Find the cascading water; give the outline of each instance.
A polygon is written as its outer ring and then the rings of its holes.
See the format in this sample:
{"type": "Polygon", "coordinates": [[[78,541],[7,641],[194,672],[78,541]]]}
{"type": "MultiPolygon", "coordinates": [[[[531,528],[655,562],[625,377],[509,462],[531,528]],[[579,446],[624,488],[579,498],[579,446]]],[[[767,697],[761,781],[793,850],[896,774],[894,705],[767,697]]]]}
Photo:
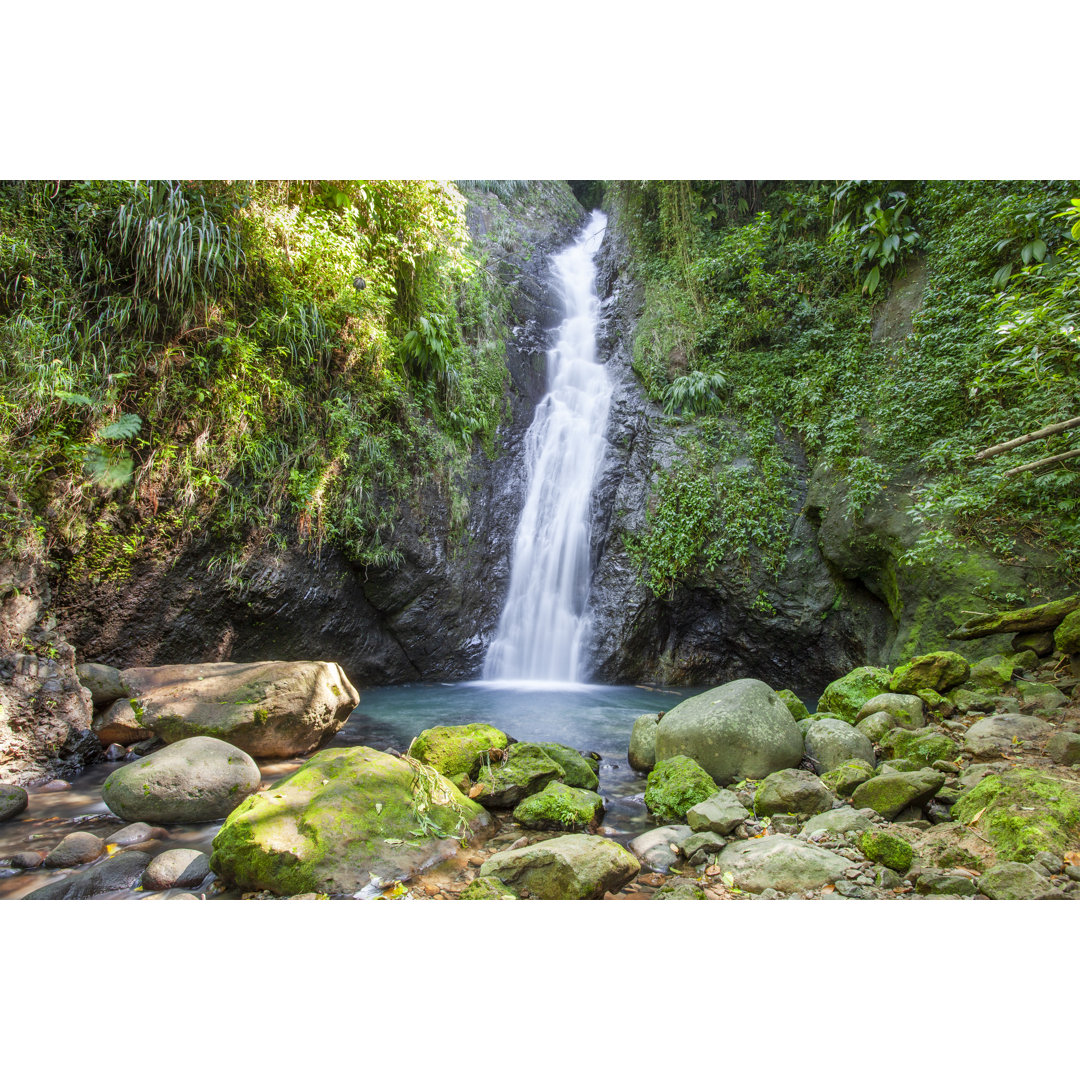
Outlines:
{"type": "Polygon", "coordinates": [[[604,235],[606,216],[595,210],[576,242],[553,258],[567,313],[554,348],[548,353],[548,392],[539,404],[526,437],[527,494],[512,553],[510,589],[496,634],[485,659],[484,679],[575,682],[580,680],[580,650],[588,629],[586,609],[590,583],[590,498],[604,455],[612,384],[605,366],[596,361],[596,334],[599,306],[595,286],[596,269],[593,260],[604,235]]]}

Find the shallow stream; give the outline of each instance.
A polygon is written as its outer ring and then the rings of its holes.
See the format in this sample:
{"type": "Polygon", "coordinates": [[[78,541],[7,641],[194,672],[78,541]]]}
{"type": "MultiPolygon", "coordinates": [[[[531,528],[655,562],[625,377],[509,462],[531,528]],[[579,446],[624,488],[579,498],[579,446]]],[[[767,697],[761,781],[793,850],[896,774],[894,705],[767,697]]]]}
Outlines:
{"type": "MultiPolygon", "coordinates": [[[[482,722],[491,724],[520,741],[556,742],[600,754],[599,791],[605,800],[605,833],[623,842],[651,826],[643,800],[644,778],[629,767],[626,756],[633,721],[641,713],[666,711],[695,690],[575,684],[474,682],[453,684],[418,684],[370,689],[361,693],[361,703],[328,746],[359,746],[406,751],[413,737],[428,727],[482,722]]],[[[25,851],[48,851],[70,832],[78,830],[105,837],[121,828],[101,799],[101,786],[110,773],[124,762],[96,765],[76,778],[65,791],[31,790],[28,809],[16,819],[0,824],[0,859],[25,851]]],[[[167,838],[151,840],[145,849],[153,854],[172,848],[193,848],[209,853],[220,822],[166,827],[167,838]]],[[[83,868],[15,872],[0,866],[0,899],[16,899],[83,868]]],[[[297,770],[303,759],[259,763],[265,783],[272,783],[297,770]]],[[[105,898],[151,899],[169,894],[136,892],[110,893],[105,898]]],[[[239,893],[223,893],[220,898],[237,898],[239,893]]]]}

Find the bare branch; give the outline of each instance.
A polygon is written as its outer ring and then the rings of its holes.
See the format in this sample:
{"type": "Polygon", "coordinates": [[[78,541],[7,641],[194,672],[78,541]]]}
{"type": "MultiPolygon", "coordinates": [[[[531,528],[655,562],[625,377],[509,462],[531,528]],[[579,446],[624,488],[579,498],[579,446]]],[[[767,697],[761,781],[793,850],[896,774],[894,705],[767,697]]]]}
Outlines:
{"type": "Polygon", "coordinates": [[[975,454],[974,460],[981,461],[1027,443],[1049,437],[1060,432],[1080,426],[1080,417],[1078,417],[1043,428],[1031,433],[1007,442],[990,447],[975,454]]]}
{"type": "Polygon", "coordinates": [[[1038,460],[1010,470],[1004,473],[1002,477],[1006,478],[1047,465],[1058,463],[1073,458],[1080,457],[1080,449],[1076,449],[1068,452],[1038,460]]]}

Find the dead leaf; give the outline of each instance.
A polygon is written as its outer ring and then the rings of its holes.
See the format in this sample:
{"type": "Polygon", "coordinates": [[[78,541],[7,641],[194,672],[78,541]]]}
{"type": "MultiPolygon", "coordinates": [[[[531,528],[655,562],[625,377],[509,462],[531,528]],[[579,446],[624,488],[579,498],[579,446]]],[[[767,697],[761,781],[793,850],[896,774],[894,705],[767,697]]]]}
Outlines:
{"type": "Polygon", "coordinates": [[[1066,865],[1075,866],[1080,866],[1080,851],[1069,851],[1064,853],[1063,858],[1066,865]]]}
{"type": "Polygon", "coordinates": [[[821,889],[822,894],[826,894],[835,892],[835,886],[832,884],[827,884],[821,889]]]}
{"type": "Polygon", "coordinates": [[[471,799],[474,799],[486,789],[483,783],[476,783],[471,786],[467,796],[471,799]]]}
{"type": "Polygon", "coordinates": [[[705,874],[710,877],[716,876],[722,873],[721,867],[714,865],[708,865],[705,870],[705,874]]]}
{"type": "Polygon", "coordinates": [[[974,816],[969,824],[973,826],[978,822],[985,811],[986,807],[982,807],[974,816]]]}

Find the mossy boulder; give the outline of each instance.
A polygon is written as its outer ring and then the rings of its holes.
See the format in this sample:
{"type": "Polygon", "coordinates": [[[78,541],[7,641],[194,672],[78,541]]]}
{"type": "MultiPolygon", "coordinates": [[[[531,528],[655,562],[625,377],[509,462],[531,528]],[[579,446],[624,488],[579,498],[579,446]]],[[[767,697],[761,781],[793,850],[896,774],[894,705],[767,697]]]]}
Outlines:
{"type": "Polygon", "coordinates": [[[914,851],[911,845],[900,837],[877,829],[869,829],[856,836],[856,845],[868,859],[903,874],[911,867],[914,857],[914,851]]]}
{"type": "Polygon", "coordinates": [[[896,726],[912,729],[925,727],[924,703],[920,697],[910,694],[884,693],[873,697],[862,706],[856,715],[856,725],[868,716],[884,711],[893,718],[896,726]]]}
{"type": "Polygon", "coordinates": [[[854,759],[842,763],[834,769],[821,775],[821,781],[829,790],[841,798],[849,798],[856,788],[874,776],[874,767],[862,759],[854,759]]]}
{"type": "Polygon", "coordinates": [[[1034,769],[1018,768],[1005,773],[988,776],[958,799],[952,808],[954,819],[968,825],[979,815],[978,830],[993,846],[999,857],[1005,860],[1027,862],[1043,849],[1059,853],[1080,848],[1080,789],[1074,784],[1067,784],[1034,769]]]}
{"type": "Polygon", "coordinates": [[[831,809],[833,801],[832,793],[817,776],[810,772],[796,769],[788,769],[774,772],[762,780],[755,792],[755,814],[762,818],[784,813],[812,815],[831,809]]]}
{"type": "Polygon", "coordinates": [[[754,679],[740,679],[684,700],[664,715],[658,726],[656,741],[656,759],[658,763],[677,756],[685,756],[694,760],[721,786],[742,778],[761,778],[776,770],[797,766],[802,757],[803,740],[787,706],[765,683],[754,679]]]}
{"type": "Polygon", "coordinates": [[[628,753],[628,762],[633,769],[640,772],[648,772],[656,764],[656,752],[655,747],[657,730],[661,718],[659,713],[638,716],[632,728],[628,753]]]}
{"type": "Polygon", "coordinates": [[[365,747],[327,749],[314,755],[294,773],[244,801],[228,818],[213,841],[212,870],[225,880],[247,890],[267,890],[283,896],[310,892],[349,894],[411,877],[424,866],[438,862],[459,850],[460,841],[478,835],[492,826],[491,815],[464,795],[436,770],[414,759],[397,757],[365,747]]]}
{"type": "Polygon", "coordinates": [[[509,746],[504,759],[481,767],[477,774],[477,781],[481,788],[475,799],[483,806],[495,809],[511,808],[523,799],[540,791],[552,780],[564,781],[565,773],[561,766],[537,744],[519,742],[509,746]]]}
{"type": "Polygon", "coordinates": [[[978,661],[972,665],[968,680],[973,688],[1000,691],[1010,684],[1013,675],[1014,665],[1011,659],[1001,654],[995,654],[978,661]]]}
{"type": "Polygon", "coordinates": [[[943,716],[951,716],[954,711],[954,705],[947,697],[934,690],[927,688],[923,688],[915,692],[914,696],[918,697],[928,709],[943,716]]]}
{"type": "Polygon", "coordinates": [[[916,883],[916,891],[919,895],[932,896],[973,896],[977,894],[978,887],[974,879],[964,874],[949,871],[927,870],[920,874],[916,883]]]}
{"type": "Polygon", "coordinates": [[[598,794],[551,780],[542,791],[523,800],[514,808],[513,819],[527,828],[538,829],[555,829],[565,831],[582,831],[598,821],[603,812],[603,800],[598,794]]]}
{"type": "Polygon", "coordinates": [[[153,824],[178,824],[214,821],[225,817],[257,790],[262,776],[251,756],[230,743],[206,736],[182,740],[116,770],[106,779],[102,787],[102,798],[111,811],[123,820],[153,824]]]}
{"type": "Polygon", "coordinates": [[[678,755],[658,763],[650,773],[646,783],[645,802],[650,812],[660,821],[682,821],[692,807],[717,793],[720,789],[706,771],[693,759],[683,755],[678,755]]]}
{"type": "Polygon", "coordinates": [[[1036,666],[1039,657],[1048,657],[1053,653],[1055,646],[1055,639],[1054,630],[1048,629],[1015,634],[1011,641],[1010,645],[1014,653],[1033,652],[1036,657],[1036,662],[1031,666],[1036,666]]]}
{"type": "Polygon", "coordinates": [[[1075,654],[1080,653],[1080,608],[1065,616],[1054,632],[1054,644],[1059,651],[1068,654],[1075,654]]]}
{"type": "Polygon", "coordinates": [[[595,836],[573,834],[498,853],[488,858],[480,869],[480,878],[495,878],[520,895],[525,888],[534,898],[556,900],[601,899],[606,892],[618,891],[640,872],[640,864],[635,857],[614,841],[595,836]]]}
{"type": "Polygon", "coordinates": [[[889,681],[888,689],[895,693],[912,693],[921,689],[930,689],[942,693],[966,681],[970,672],[970,664],[964,657],[954,651],[940,651],[919,656],[896,668],[889,681]]]}
{"type": "Polygon", "coordinates": [[[686,821],[693,831],[709,831],[724,835],[731,833],[735,828],[750,816],[750,812],[733,793],[727,790],[721,790],[709,798],[691,807],[686,814],[686,821]]]}
{"type": "Polygon", "coordinates": [[[1011,654],[1010,658],[1013,664],[1014,671],[1033,672],[1039,665],[1039,657],[1032,649],[1023,649],[1015,652],[1011,654]]]}
{"type": "Polygon", "coordinates": [[[889,689],[889,671],[884,668],[866,666],[857,668],[828,685],[818,702],[817,711],[832,713],[849,723],[854,723],[859,711],[866,702],[889,689]]]}
{"type": "Polygon", "coordinates": [[[945,783],[945,775],[933,769],[922,769],[914,772],[900,772],[878,775],[860,785],[852,794],[852,804],[856,809],[869,808],[890,821],[908,807],[925,805],[945,783]]]}
{"type": "Polygon", "coordinates": [[[446,777],[464,773],[472,777],[485,759],[485,754],[493,749],[502,750],[509,744],[507,734],[492,726],[480,722],[466,725],[438,726],[424,730],[414,738],[408,753],[417,760],[427,764],[446,777]]]}
{"type": "Polygon", "coordinates": [[[1017,688],[1020,692],[1022,706],[1029,710],[1033,709],[1045,712],[1058,708],[1066,704],[1069,699],[1056,687],[1050,684],[1018,680],[1016,684],[1017,688]]]}
{"type": "Polygon", "coordinates": [[[841,720],[828,718],[819,720],[808,728],[805,738],[804,757],[814,763],[816,773],[821,774],[833,771],[846,761],[859,758],[871,766],[876,763],[872,742],[864,733],[841,720]]]}
{"type": "Polygon", "coordinates": [[[959,712],[976,713],[980,712],[984,713],[996,710],[997,697],[993,691],[985,689],[970,690],[965,687],[961,687],[950,691],[948,698],[959,712]]]}
{"type": "Polygon", "coordinates": [[[538,746],[564,770],[564,783],[570,787],[581,788],[595,792],[599,785],[599,760],[597,756],[583,753],[565,745],[552,743],[539,743],[538,746]]]}
{"type": "Polygon", "coordinates": [[[797,721],[805,718],[809,716],[809,712],[800,698],[792,690],[784,689],[776,692],[778,696],[788,708],[792,715],[793,719],[797,721]]]}
{"type": "Polygon", "coordinates": [[[519,897],[496,877],[477,877],[457,896],[462,900],[515,900],[519,897]]]}
{"type": "Polygon", "coordinates": [[[950,761],[959,755],[959,747],[950,737],[933,731],[914,732],[901,729],[894,729],[885,736],[882,743],[895,758],[905,758],[921,766],[930,766],[936,761],[950,761]]]}

